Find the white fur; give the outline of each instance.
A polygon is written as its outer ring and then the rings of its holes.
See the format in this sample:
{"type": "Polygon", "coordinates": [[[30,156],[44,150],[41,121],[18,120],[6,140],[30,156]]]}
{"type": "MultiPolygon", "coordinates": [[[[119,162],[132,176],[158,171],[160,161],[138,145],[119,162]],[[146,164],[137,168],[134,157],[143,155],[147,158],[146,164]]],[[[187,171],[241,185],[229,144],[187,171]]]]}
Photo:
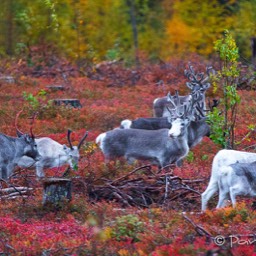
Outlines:
{"type": "Polygon", "coordinates": [[[74,145],[73,149],[70,148],[65,145],[62,145],[52,139],[47,137],[43,137],[35,140],[37,144],[38,151],[41,156],[40,161],[36,162],[31,161],[31,158],[27,157],[24,157],[19,160],[18,165],[22,168],[29,168],[35,166],[36,168],[36,172],[38,177],[44,177],[44,173],[43,169],[48,168],[59,167],[67,163],[72,167],[70,168],[75,168],[75,166],[77,166],[79,158],[80,157],[78,148],[74,145]]]}
{"type": "Polygon", "coordinates": [[[98,135],[95,141],[96,141],[96,144],[100,144],[100,147],[102,151],[103,149],[103,143],[105,136],[106,138],[106,133],[100,133],[102,134],[98,135]]]}
{"type": "Polygon", "coordinates": [[[250,163],[254,161],[256,161],[256,153],[244,152],[243,151],[229,150],[223,149],[218,152],[215,156],[213,160],[211,177],[207,188],[202,194],[202,211],[206,211],[207,204],[210,199],[219,189],[218,183],[219,179],[219,176],[227,171],[228,170],[223,167],[226,167],[237,162],[242,163],[250,163]]]}
{"type": "Polygon", "coordinates": [[[169,131],[168,134],[171,137],[176,137],[180,136],[180,135],[182,131],[183,126],[184,128],[183,124],[184,126],[184,121],[181,119],[180,118],[176,119],[176,120],[172,122],[172,126],[169,131]]]}
{"type": "Polygon", "coordinates": [[[124,129],[130,129],[132,124],[132,121],[128,119],[126,119],[122,121],[120,127],[124,129]]]}
{"type": "Polygon", "coordinates": [[[220,173],[218,182],[219,190],[219,200],[217,208],[224,207],[226,199],[230,196],[233,207],[235,207],[236,201],[236,196],[245,196],[256,197],[255,181],[256,182],[254,174],[256,170],[255,162],[251,163],[237,163],[227,166],[222,167],[220,173]]]}
{"type": "Polygon", "coordinates": [[[153,102],[153,104],[157,104],[156,103],[159,99],[160,98],[156,98],[153,102]]]}

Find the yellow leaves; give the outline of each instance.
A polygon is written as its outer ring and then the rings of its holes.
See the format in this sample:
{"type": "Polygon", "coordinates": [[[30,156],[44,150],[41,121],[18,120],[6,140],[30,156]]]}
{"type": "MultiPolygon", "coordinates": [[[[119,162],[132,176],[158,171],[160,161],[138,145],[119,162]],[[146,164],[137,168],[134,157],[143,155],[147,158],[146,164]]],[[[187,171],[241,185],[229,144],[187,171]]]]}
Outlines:
{"type": "MultiPolygon", "coordinates": [[[[125,249],[121,249],[118,251],[118,255],[123,256],[131,256],[131,254],[129,250],[125,249]]],[[[133,255],[145,256],[148,256],[148,253],[144,253],[140,248],[136,253],[136,254],[133,255]]]]}
{"type": "Polygon", "coordinates": [[[120,249],[118,252],[118,255],[123,256],[129,256],[130,254],[128,250],[124,249],[120,249]]]}
{"type": "Polygon", "coordinates": [[[234,212],[234,208],[230,206],[230,207],[225,208],[224,211],[224,216],[228,218],[231,216],[233,216],[234,212]]]}
{"type": "Polygon", "coordinates": [[[104,242],[105,241],[109,239],[111,239],[112,235],[112,229],[110,227],[106,227],[101,233],[101,238],[104,242]]]}
{"type": "Polygon", "coordinates": [[[175,44],[183,44],[184,42],[188,42],[191,37],[191,33],[190,29],[180,18],[176,17],[173,18],[173,19],[168,22],[167,23],[167,34],[169,34],[172,38],[172,43],[175,44]]]}
{"type": "Polygon", "coordinates": [[[168,36],[169,41],[168,39],[170,45],[174,52],[178,53],[191,50],[192,52],[193,50],[193,44],[192,42],[194,37],[193,36],[193,29],[185,24],[179,17],[175,16],[171,20],[167,22],[166,27],[166,32],[168,36]]]}
{"type": "Polygon", "coordinates": [[[233,222],[235,223],[239,223],[243,221],[242,218],[243,217],[239,214],[237,215],[233,218],[233,222]]]}
{"type": "Polygon", "coordinates": [[[232,23],[229,16],[228,18],[225,11],[225,5],[220,5],[217,0],[211,0],[203,1],[199,4],[197,0],[185,0],[183,1],[176,1],[173,4],[173,13],[170,20],[166,22],[166,32],[168,41],[170,44],[170,50],[175,53],[197,52],[204,55],[208,55],[214,52],[212,45],[222,31],[224,27],[230,27],[232,23]]]}
{"type": "Polygon", "coordinates": [[[86,155],[91,154],[89,155],[93,154],[98,147],[98,145],[96,143],[92,142],[86,144],[86,148],[85,148],[84,152],[86,155]]]}
{"type": "Polygon", "coordinates": [[[148,256],[148,253],[145,253],[143,250],[139,249],[138,248],[137,254],[138,252],[139,256],[148,256]]]}

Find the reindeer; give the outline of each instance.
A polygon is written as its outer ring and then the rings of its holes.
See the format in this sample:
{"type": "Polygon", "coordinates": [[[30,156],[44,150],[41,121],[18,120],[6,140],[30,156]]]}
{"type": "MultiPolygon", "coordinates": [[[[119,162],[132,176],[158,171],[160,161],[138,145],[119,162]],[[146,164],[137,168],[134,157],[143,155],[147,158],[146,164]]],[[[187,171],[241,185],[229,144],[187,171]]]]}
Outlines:
{"type": "Polygon", "coordinates": [[[246,152],[234,150],[230,150],[224,149],[218,152],[215,156],[212,163],[212,170],[210,180],[208,185],[206,189],[202,194],[202,211],[206,211],[207,204],[211,197],[219,190],[219,186],[218,184],[220,175],[222,171],[222,169],[227,167],[238,162],[241,163],[248,163],[248,164],[253,162],[256,161],[256,153],[246,152]]]}
{"type": "MultiPolygon", "coordinates": [[[[140,129],[151,130],[166,129],[170,129],[172,126],[172,118],[170,117],[162,117],[156,118],[152,117],[154,118],[138,118],[132,121],[127,119],[122,121],[120,127],[120,129],[140,129]]],[[[196,113],[195,120],[192,119],[189,126],[188,127],[188,142],[189,148],[193,147],[199,143],[202,139],[205,136],[209,137],[210,135],[210,126],[207,124],[206,119],[207,119],[201,109],[199,109],[200,105],[196,106],[197,113],[200,113],[199,117],[196,113]]]]}
{"type": "MultiPolygon", "coordinates": [[[[195,74],[194,68],[190,65],[189,66],[189,70],[185,70],[184,72],[185,76],[189,79],[189,82],[186,82],[187,87],[190,89],[192,94],[196,92],[201,92],[202,96],[201,102],[203,103],[203,108],[205,111],[206,107],[205,98],[205,94],[206,90],[210,87],[210,83],[206,82],[209,80],[210,72],[211,69],[214,73],[214,71],[212,67],[211,66],[206,68],[207,77],[204,78],[204,74],[203,72],[195,74]]],[[[170,114],[167,108],[169,104],[169,99],[170,95],[168,92],[167,96],[160,98],[156,98],[153,103],[153,111],[154,117],[166,117],[170,116],[170,114]]],[[[177,99],[175,99],[175,102],[178,98],[179,99],[181,103],[188,102],[191,98],[191,94],[189,95],[181,96],[177,95],[177,99]]]]}
{"type": "Polygon", "coordinates": [[[189,136],[188,131],[193,115],[195,101],[192,96],[192,100],[186,105],[175,105],[174,101],[172,104],[176,106],[176,118],[172,123],[172,127],[169,129],[149,130],[137,129],[116,129],[100,134],[96,139],[96,143],[99,144],[104,155],[107,160],[123,157],[131,164],[135,159],[142,160],[149,160],[152,164],[157,165],[161,168],[173,163],[180,167],[181,161],[189,152],[188,138],[189,136]]]}
{"type": "Polygon", "coordinates": [[[221,167],[219,173],[218,179],[219,199],[217,207],[218,208],[224,207],[226,202],[225,202],[229,194],[232,204],[232,206],[235,207],[236,201],[236,196],[242,196],[240,195],[254,197],[256,196],[256,161],[249,163],[239,163],[239,162],[226,166],[221,167]]]}
{"type": "Polygon", "coordinates": [[[15,125],[18,137],[11,137],[4,134],[0,132],[0,142],[1,146],[0,151],[0,178],[5,179],[9,178],[12,174],[20,159],[25,156],[30,158],[36,162],[40,160],[40,155],[38,152],[37,146],[32,130],[32,124],[30,130],[30,134],[25,134],[20,131],[17,126],[17,121],[19,116],[22,110],[16,115],[15,121],[15,125]]]}
{"type": "Polygon", "coordinates": [[[43,170],[47,168],[59,167],[67,163],[69,164],[72,169],[76,169],[78,164],[79,159],[80,157],[79,150],[87,136],[89,132],[86,132],[82,138],[77,146],[73,146],[71,142],[70,136],[72,131],[68,129],[67,138],[69,145],[69,147],[60,144],[54,140],[50,138],[46,137],[36,139],[37,144],[38,146],[38,150],[41,156],[41,158],[38,162],[34,162],[31,158],[27,157],[21,158],[18,164],[22,168],[30,168],[34,166],[36,167],[36,171],[37,177],[41,178],[45,176],[43,170]]]}

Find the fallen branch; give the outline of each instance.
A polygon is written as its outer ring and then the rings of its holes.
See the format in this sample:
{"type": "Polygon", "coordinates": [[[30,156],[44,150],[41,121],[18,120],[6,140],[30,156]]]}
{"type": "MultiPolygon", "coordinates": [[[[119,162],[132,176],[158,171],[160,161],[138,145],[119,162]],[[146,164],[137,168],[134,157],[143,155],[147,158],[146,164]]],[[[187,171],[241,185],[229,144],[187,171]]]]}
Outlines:
{"type": "Polygon", "coordinates": [[[182,214],[183,218],[191,224],[192,224],[192,225],[195,229],[196,232],[201,236],[206,236],[208,238],[213,239],[214,237],[213,235],[209,233],[209,232],[200,226],[196,224],[184,214],[182,214]]]}
{"type": "MultiPolygon", "coordinates": [[[[126,174],[114,180],[110,180],[105,178],[97,179],[97,185],[93,184],[93,182],[88,182],[87,185],[90,200],[104,200],[111,201],[113,200],[119,203],[124,207],[129,206],[148,207],[153,204],[160,205],[174,205],[175,200],[183,200],[185,208],[188,203],[187,202],[186,197],[191,194],[201,195],[199,191],[194,187],[190,187],[188,184],[199,186],[198,185],[202,180],[190,180],[186,179],[185,182],[178,176],[174,176],[172,172],[154,174],[151,170],[151,166],[146,165],[137,168],[126,174]],[[150,173],[150,175],[138,173],[138,171],[146,168],[146,171],[150,173]],[[99,184],[100,181],[103,184],[99,184]]],[[[189,199],[192,203],[193,199],[190,195],[189,199]]]]}

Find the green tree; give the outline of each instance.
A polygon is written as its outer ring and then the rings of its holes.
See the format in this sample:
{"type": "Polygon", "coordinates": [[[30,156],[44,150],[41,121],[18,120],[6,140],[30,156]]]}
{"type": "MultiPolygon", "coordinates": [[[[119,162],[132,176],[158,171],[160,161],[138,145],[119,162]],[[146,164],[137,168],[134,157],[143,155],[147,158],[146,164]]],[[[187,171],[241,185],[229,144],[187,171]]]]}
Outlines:
{"type": "Polygon", "coordinates": [[[209,122],[211,125],[211,129],[212,133],[211,137],[219,144],[226,148],[234,148],[235,142],[235,134],[236,116],[238,108],[240,101],[240,97],[237,92],[237,79],[239,75],[238,60],[239,57],[238,48],[235,41],[229,31],[225,30],[222,38],[215,41],[214,48],[219,54],[220,62],[221,69],[214,78],[214,90],[222,90],[223,97],[220,102],[220,106],[223,110],[223,116],[220,116],[217,110],[209,114],[209,122]]]}

